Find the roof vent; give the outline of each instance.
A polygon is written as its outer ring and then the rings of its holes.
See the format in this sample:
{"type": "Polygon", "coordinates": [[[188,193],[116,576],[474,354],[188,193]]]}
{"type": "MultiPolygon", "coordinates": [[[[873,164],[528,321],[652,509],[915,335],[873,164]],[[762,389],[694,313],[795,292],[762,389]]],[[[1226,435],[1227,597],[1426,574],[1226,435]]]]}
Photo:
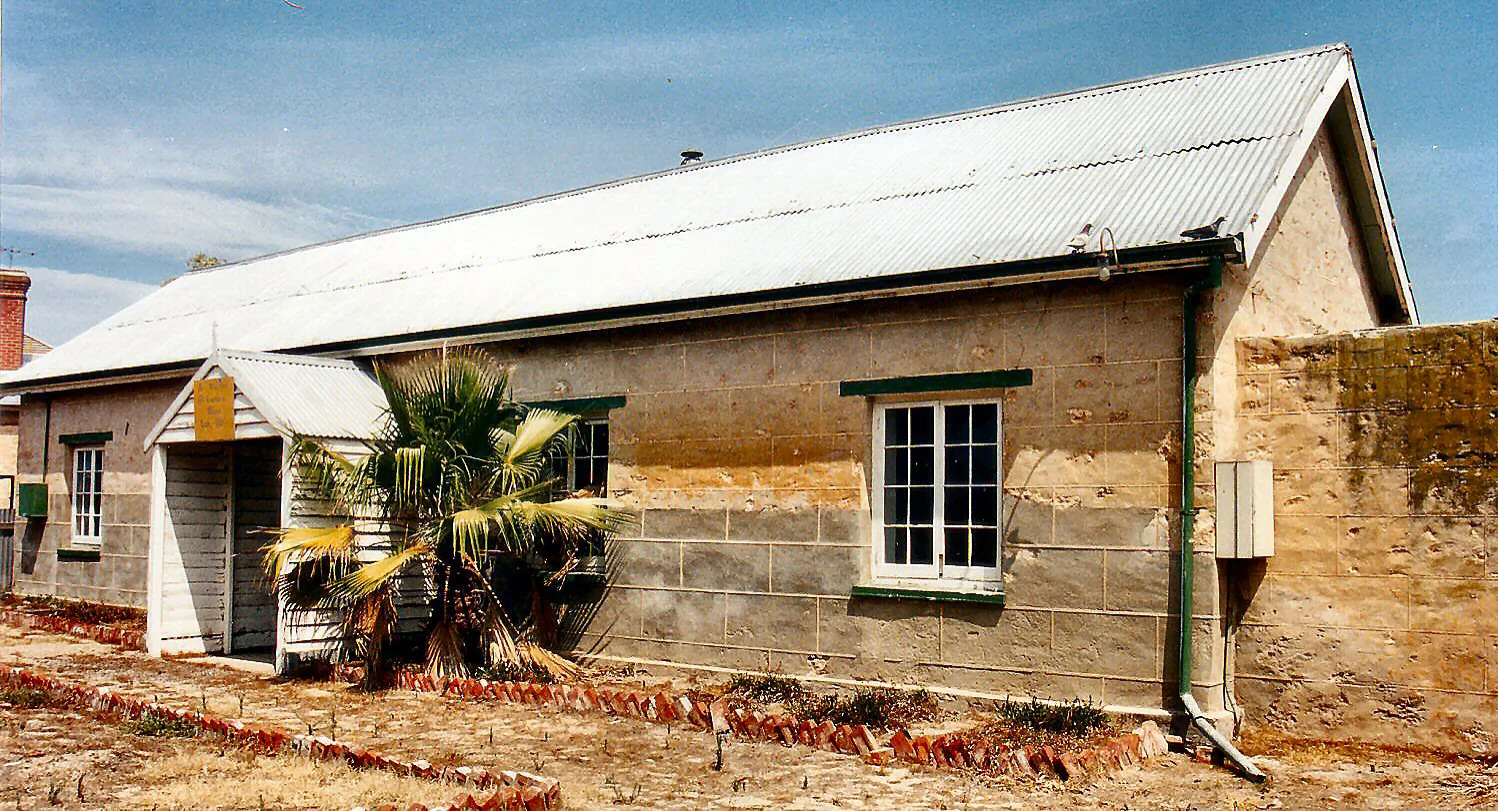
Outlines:
{"type": "Polygon", "coordinates": [[[686,165],[700,162],[704,153],[699,150],[693,149],[687,149],[680,153],[682,160],[680,165],[686,165]]]}

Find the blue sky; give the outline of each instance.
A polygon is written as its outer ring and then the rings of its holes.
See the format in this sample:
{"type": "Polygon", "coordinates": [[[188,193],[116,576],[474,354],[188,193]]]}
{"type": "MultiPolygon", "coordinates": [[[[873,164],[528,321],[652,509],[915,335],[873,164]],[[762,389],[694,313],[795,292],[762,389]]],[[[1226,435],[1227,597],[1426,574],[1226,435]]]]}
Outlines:
{"type": "Polygon", "coordinates": [[[387,225],[420,220],[674,165],[687,145],[717,157],[862,127],[1334,40],[1351,42],[1418,302],[1427,322],[1498,316],[1498,275],[1488,246],[1498,232],[1498,47],[1498,27],[1478,3],[1227,3],[733,3],[409,2],[299,0],[300,12],[279,0],[108,1],[12,0],[4,6],[0,244],[36,252],[13,261],[34,271],[30,331],[50,341],[64,340],[152,289],[199,249],[231,260],[387,225]]]}

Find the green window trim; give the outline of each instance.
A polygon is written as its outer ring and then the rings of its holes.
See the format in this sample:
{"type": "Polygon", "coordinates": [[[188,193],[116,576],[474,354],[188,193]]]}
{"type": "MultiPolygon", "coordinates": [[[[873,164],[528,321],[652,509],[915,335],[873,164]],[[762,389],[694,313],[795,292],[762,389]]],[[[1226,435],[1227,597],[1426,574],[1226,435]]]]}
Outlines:
{"type": "Polygon", "coordinates": [[[1033,369],[1019,369],[897,377],[877,379],[846,380],[839,383],[839,395],[843,397],[952,392],[1028,386],[1033,384],[1033,369]]]}
{"type": "Polygon", "coordinates": [[[538,401],[525,403],[528,407],[549,409],[572,414],[604,413],[624,407],[626,403],[626,397],[622,395],[606,396],[538,401]]]}
{"type": "Polygon", "coordinates": [[[1002,607],[1005,603],[1005,595],[1001,592],[984,593],[902,587],[892,587],[868,585],[858,585],[851,588],[851,597],[859,598],[900,599],[933,602],[962,602],[994,605],[1002,607]]]}
{"type": "Polygon", "coordinates": [[[113,437],[112,431],[89,432],[62,434],[58,436],[58,442],[63,445],[85,445],[100,444],[111,441],[113,437]]]}
{"type": "Polygon", "coordinates": [[[89,561],[96,562],[100,560],[100,550],[96,548],[58,548],[56,553],[58,561],[89,561]]]}

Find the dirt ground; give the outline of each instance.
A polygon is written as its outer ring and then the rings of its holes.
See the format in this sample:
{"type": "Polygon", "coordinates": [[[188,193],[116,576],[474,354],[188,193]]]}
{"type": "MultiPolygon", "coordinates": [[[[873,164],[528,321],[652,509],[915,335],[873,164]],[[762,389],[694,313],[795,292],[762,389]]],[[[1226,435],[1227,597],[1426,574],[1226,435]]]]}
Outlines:
{"type": "MultiPolygon", "coordinates": [[[[85,641],[0,626],[0,661],[98,686],[295,731],[311,730],[404,758],[532,771],[560,779],[567,808],[1022,809],[1114,809],[1427,808],[1498,807],[1498,772],[1492,764],[1351,746],[1326,747],[1258,737],[1249,741],[1271,781],[1254,786],[1220,769],[1173,755],[1089,785],[990,779],[962,773],[900,767],[877,769],[844,755],[760,743],[727,741],[722,771],[714,771],[714,740],[711,735],[632,720],[494,703],[464,703],[430,694],[395,692],[372,696],[337,685],[287,682],[193,660],[162,660],[85,641]]],[[[286,758],[255,758],[203,741],[140,739],[121,729],[57,711],[7,708],[0,734],[0,810],[17,800],[22,808],[84,807],[250,809],[267,808],[348,808],[390,800],[450,801],[462,792],[377,774],[361,774],[286,758]],[[73,783],[91,767],[80,804],[73,783]],[[49,788],[57,790],[58,805],[47,805],[49,788]]]]}

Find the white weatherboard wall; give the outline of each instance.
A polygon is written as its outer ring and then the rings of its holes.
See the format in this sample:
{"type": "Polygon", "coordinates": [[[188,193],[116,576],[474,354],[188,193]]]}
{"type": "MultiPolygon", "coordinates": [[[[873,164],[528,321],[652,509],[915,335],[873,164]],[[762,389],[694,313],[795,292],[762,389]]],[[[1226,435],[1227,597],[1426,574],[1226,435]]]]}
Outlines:
{"type": "MultiPolygon", "coordinates": [[[[338,658],[348,642],[341,632],[341,617],[337,612],[314,609],[301,609],[283,602],[280,608],[280,640],[277,651],[277,669],[282,672],[302,660],[338,658]]],[[[328,502],[314,497],[303,485],[299,472],[292,470],[283,479],[283,501],[286,518],[285,527],[328,527],[346,524],[350,519],[337,513],[328,502]]],[[[399,620],[396,633],[417,632],[430,615],[429,606],[432,593],[430,582],[423,572],[411,570],[398,581],[395,601],[399,620]]],[[[375,519],[355,520],[357,557],[360,563],[374,562],[389,554],[394,530],[389,524],[375,519]]],[[[355,459],[367,449],[360,443],[345,440],[322,442],[328,448],[355,459]]]]}

